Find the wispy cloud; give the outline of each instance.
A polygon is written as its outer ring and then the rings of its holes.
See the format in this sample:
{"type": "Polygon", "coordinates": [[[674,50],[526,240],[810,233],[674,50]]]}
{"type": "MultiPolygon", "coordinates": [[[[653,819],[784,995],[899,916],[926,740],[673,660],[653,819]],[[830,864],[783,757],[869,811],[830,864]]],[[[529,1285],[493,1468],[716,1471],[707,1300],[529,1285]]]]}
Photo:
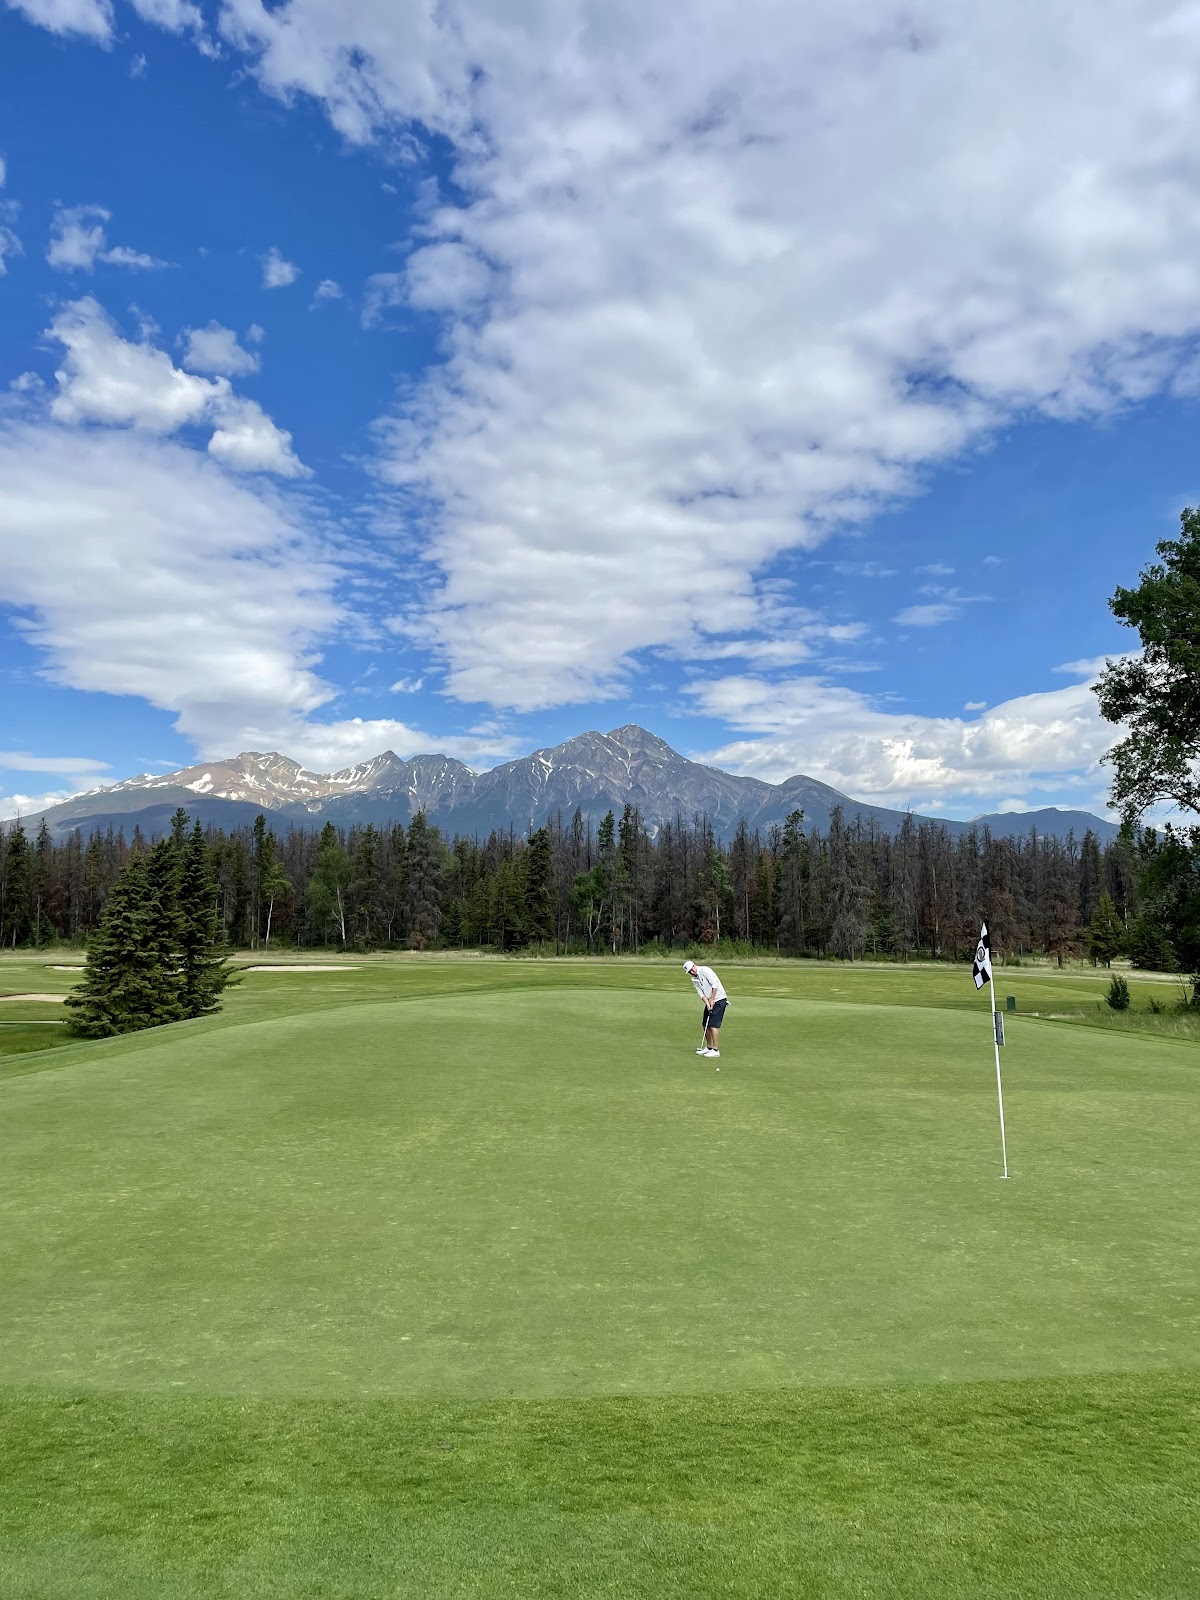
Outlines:
{"type": "Polygon", "coordinates": [[[57,270],[93,273],[97,262],[134,270],[158,270],[168,267],[170,263],[124,245],[108,246],[106,229],[112,213],[97,204],[57,209],[46,254],[47,262],[57,270]]]}

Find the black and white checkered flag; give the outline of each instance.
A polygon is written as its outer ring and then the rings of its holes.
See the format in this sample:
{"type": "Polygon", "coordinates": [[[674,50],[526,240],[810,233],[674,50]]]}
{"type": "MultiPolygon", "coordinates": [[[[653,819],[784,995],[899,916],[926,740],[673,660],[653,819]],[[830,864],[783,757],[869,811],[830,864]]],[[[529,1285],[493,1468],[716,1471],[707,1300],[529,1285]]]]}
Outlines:
{"type": "Polygon", "coordinates": [[[980,939],[975,953],[973,967],[973,977],[976,989],[982,988],[985,983],[992,981],[991,952],[990,939],[986,923],[981,926],[980,939]]]}

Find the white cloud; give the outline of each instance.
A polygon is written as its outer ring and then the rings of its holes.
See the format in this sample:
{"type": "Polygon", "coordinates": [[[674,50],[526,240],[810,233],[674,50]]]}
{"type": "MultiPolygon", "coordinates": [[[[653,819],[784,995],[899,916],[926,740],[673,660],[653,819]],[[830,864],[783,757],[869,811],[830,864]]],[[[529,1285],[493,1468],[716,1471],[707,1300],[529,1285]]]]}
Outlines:
{"type": "Polygon", "coordinates": [[[108,0],[8,0],[9,4],[25,15],[28,20],[57,34],[78,34],[100,41],[105,41],[110,37],[112,29],[112,7],[108,0]]]}
{"type": "Polygon", "coordinates": [[[1085,679],[1090,682],[1097,679],[1109,662],[1130,659],[1135,652],[1112,652],[1107,655],[1103,655],[1075,660],[1057,665],[1052,669],[1055,673],[1085,679]]]}
{"type": "Polygon", "coordinates": [[[900,611],[892,620],[900,626],[926,627],[937,626],[952,620],[961,614],[957,605],[942,603],[916,604],[900,611]]]}
{"type": "Polygon", "coordinates": [[[322,279],[318,284],[314,293],[312,305],[320,304],[342,299],[344,297],[342,287],[333,279],[322,279]]]}
{"type": "Polygon", "coordinates": [[[311,473],[293,454],[291,434],[277,426],[255,401],[236,397],[223,403],[214,413],[218,425],[208,445],[209,453],[238,471],[264,471],[287,477],[307,477],[311,473]]]}
{"type": "Polygon", "coordinates": [[[285,259],[276,247],[271,247],[261,259],[262,271],[262,286],[267,289],[272,289],[289,286],[294,283],[300,274],[300,270],[297,265],[285,259]]]}
{"type": "Polygon", "coordinates": [[[5,157],[0,153],[0,187],[4,187],[7,180],[7,167],[5,157]]]}
{"type": "Polygon", "coordinates": [[[417,309],[452,312],[463,312],[478,306],[487,296],[492,280],[491,270],[479,255],[457,240],[426,246],[414,252],[406,264],[405,289],[407,301],[417,309]]]}
{"type": "Polygon", "coordinates": [[[23,247],[19,237],[13,228],[8,225],[7,218],[11,215],[12,209],[8,203],[0,204],[0,277],[5,276],[7,271],[6,258],[23,254],[23,247]]]}
{"type": "Polygon", "coordinates": [[[0,422],[0,601],[16,608],[26,637],[44,654],[50,680],[84,690],[135,695],[178,715],[177,727],[208,756],[254,746],[251,730],[297,728],[333,694],[316,674],[315,643],[340,617],[332,592],[337,576],[306,529],[299,509],[272,491],[255,491],[230,478],[216,462],[176,442],[140,432],[82,430],[35,422],[0,422]]]}
{"type": "Polygon", "coordinates": [[[476,0],[449,7],[229,0],[222,25],[273,94],[312,93],[350,138],[403,136],[412,119],[458,143],[457,205],[433,208],[423,244],[403,274],[377,275],[368,289],[364,321],[417,296],[444,307],[446,365],[394,419],[382,465],[393,483],[427,498],[438,519],[431,553],[444,581],[409,623],[445,655],[453,694],[528,708],[619,691],[637,651],[686,641],[712,610],[711,571],[745,619],[759,608],[755,577],[783,549],[808,546],[919,483],[921,469],[953,456],[1013,415],[1089,416],[1165,388],[1200,327],[1200,216],[1195,180],[1200,134],[1200,19],[1186,0],[1111,0],[1100,28],[1088,7],[1062,0],[967,8],[948,0],[779,3],[647,5],[611,0],[502,8],[476,0]],[[419,272],[439,246],[490,269],[488,279],[419,272]]]}
{"type": "Polygon", "coordinates": [[[130,77],[137,79],[142,77],[148,72],[148,60],[144,53],[139,52],[132,58],[129,69],[130,77]]]}
{"type": "Polygon", "coordinates": [[[424,680],[420,677],[409,677],[400,679],[390,684],[390,692],[399,693],[417,693],[423,686],[424,680]]]}
{"type": "MultiPolygon", "coordinates": [[[[108,43],[113,35],[113,8],[110,0],[8,0],[8,4],[25,15],[28,20],[57,34],[77,34],[100,43],[108,43]]],[[[215,48],[203,32],[203,20],[200,10],[189,0],[131,0],[134,10],[146,21],[172,32],[192,31],[197,46],[205,55],[215,54],[215,48]]],[[[145,57],[134,58],[144,63],[145,57]]]]}
{"type": "Polygon", "coordinates": [[[780,683],[749,675],[693,682],[687,691],[690,706],[751,735],[704,754],[707,762],[775,782],[801,771],[859,799],[890,806],[966,811],[986,809],[995,795],[1047,783],[1058,789],[1077,787],[1081,803],[1101,807],[1108,782],[1097,763],[1119,734],[1099,716],[1095,697],[1087,683],[1012,699],[973,718],[931,717],[901,712],[876,699],[816,677],[798,677],[780,683]]]}
{"type": "Polygon", "coordinates": [[[365,287],[361,321],[364,328],[376,326],[381,321],[384,311],[403,305],[406,299],[406,276],[399,272],[382,272],[369,276],[365,287]]]}
{"type": "Polygon", "coordinates": [[[97,778],[111,770],[109,763],[90,758],[72,757],[38,757],[29,752],[15,751],[0,751],[0,770],[14,771],[26,773],[46,773],[97,778]]]}
{"type": "MultiPolygon", "coordinates": [[[[262,358],[240,347],[235,332],[213,320],[203,329],[189,328],[184,330],[188,342],[182,364],[193,371],[231,376],[242,375],[259,371],[262,358]]],[[[251,339],[254,330],[246,336],[251,339]]]]}
{"type": "Polygon", "coordinates": [[[112,772],[109,763],[85,757],[38,757],[28,752],[14,751],[0,751],[0,771],[30,774],[53,774],[64,781],[57,791],[46,794],[32,795],[18,792],[9,794],[0,785],[0,819],[10,819],[20,816],[30,816],[85,789],[111,780],[112,772]]]}
{"type": "Polygon", "coordinates": [[[136,344],[121,338],[104,309],[90,296],[64,307],[47,332],[66,347],[66,355],[56,375],[60,390],[50,407],[57,420],[72,423],[92,421],[117,425],[130,425],[165,434],[204,418],[214,403],[228,399],[231,392],[227,379],[206,380],[175,368],[168,354],[145,341],[136,344]]]}
{"type": "Polygon", "coordinates": [[[137,343],[123,339],[102,307],[91,296],[65,306],[47,332],[66,347],[66,355],[55,376],[59,387],[50,407],[54,419],[68,424],[94,423],[133,427],[165,435],[189,424],[206,424],[214,428],[208,447],[214,456],[240,471],[266,471],[288,477],[306,476],[309,471],[293,454],[290,434],[276,425],[255,402],[236,396],[224,375],[209,380],[175,368],[168,354],[145,339],[137,343]]]}
{"type": "Polygon", "coordinates": [[[102,207],[90,205],[59,209],[55,215],[46,258],[50,265],[59,270],[93,272],[97,261],[136,270],[153,270],[167,267],[169,263],[125,246],[107,247],[106,226],[111,219],[111,213],[102,207]]]}
{"type": "MultiPolygon", "coordinates": [[[[48,680],[83,691],[134,695],[176,715],[176,729],[194,743],[201,760],[249,749],[280,749],[319,770],[333,770],[391,747],[404,756],[432,749],[485,765],[517,753],[512,736],[490,727],[447,738],[393,719],[318,719],[336,692],[317,675],[319,641],[346,624],[334,591],[341,575],[307,527],[305,505],[281,492],[232,479],[214,460],[173,440],[142,432],[85,430],[0,418],[0,603],[15,609],[17,627],[43,656],[48,680]]],[[[84,758],[41,758],[10,751],[0,762],[14,770],[58,773],[76,781],[51,795],[0,794],[0,814],[30,813],[102,778],[101,766],[84,758]]]]}
{"type": "Polygon", "coordinates": [[[964,703],[963,709],[967,711],[979,711],[986,710],[988,705],[988,701],[979,700],[969,701],[964,703]]]}

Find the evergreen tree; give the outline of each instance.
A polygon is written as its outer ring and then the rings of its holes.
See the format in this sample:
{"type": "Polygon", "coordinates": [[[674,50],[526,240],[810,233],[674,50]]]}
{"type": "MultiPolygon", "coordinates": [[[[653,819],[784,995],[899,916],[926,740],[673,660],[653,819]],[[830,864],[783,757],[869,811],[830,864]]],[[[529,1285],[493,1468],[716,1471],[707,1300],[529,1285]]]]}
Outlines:
{"type": "Polygon", "coordinates": [[[414,946],[425,949],[437,938],[440,927],[444,851],[438,830],[429,824],[424,813],[419,811],[412,818],[409,826],[407,844],[407,887],[408,921],[414,946]]]}
{"type": "Polygon", "coordinates": [[[183,999],[185,941],[184,920],[181,908],[182,875],[184,864],[172,837],[164,837],[156,842],[146,858],[146,875],[147,887],[145,939],[155,968],[160,974],[159,1007],[161,1022],[176,1021],[189,1014],[183,999]]]}
{"type": "Polygon", "coordinates": [[[30,908],[33,872],[30,845],[19,819],[10,828],[5,846],[4,857],[3,888],[0,897],[0,942],[14,947],[28,937],[30,926],[30,908]]]}
{"type": "Polygon", "coordinates": [[[195,1017],[209,1014],[219,1009],[219,1000],[225,989],[238,981],[227,964],[217,903],[219,895],[204,834],[197,819],[189,838],[179,871],[180,959],[180,1003],[184,1017],[195,1017]]]}
{"type": "Polygon", "coordinates": [[[544,943],[554,938],[554,914],[553,869],[550,835],[544,826],[531,835],[526,852],[525,887],[525,933],[529,942],[544,943]]]}
{"type": "Polygon", "coordinates": [[[72,1014],[69,1029],[80,1037],[100,1038],[143,1029],[176,1019],[179,1014],[177,974],[163,970],[157,927],[159,911],[150,882],[147,858],[140,854],[132,857],[111,889],[101,923],[89,941],[83,979],[65,1001],[72,1014]]]}
{"type": "Polygon", "coordinates": [[[1120,947],[1122,930],[1110,896],[1106,890],[1100,893],[1099,900],[1088,929],[1088,954],[1091,961],[1109,967],[1120,947]]]}

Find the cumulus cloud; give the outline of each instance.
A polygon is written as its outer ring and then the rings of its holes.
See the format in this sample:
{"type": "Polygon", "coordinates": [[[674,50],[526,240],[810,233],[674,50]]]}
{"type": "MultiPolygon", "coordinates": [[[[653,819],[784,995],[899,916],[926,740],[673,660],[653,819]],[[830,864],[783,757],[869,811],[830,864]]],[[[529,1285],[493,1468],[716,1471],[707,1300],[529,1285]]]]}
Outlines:
{"type": "Polygon", "coordinates": [[[237,470],[270,472],[287,477],[307,476],[308,470],[293,454],[290,433],[278,427],[255,402],[234,395],[227,377],[203,378],[175,367],[169,355],[146,339],[136,342],[123,339],[105,310],[90,296],[64,307],[48,329],[48,335],[63,344],[67,353],[55,376],[59,388],[49,407],[55,419],[68,424],[95,423],[136,428],[167,435],[189,424],[213,426],[208,451],[237,470]]]}
{"type": "Polygon", "coordinates": [[[620,691],[632,662],[650,645],[676,645],[705,623],[714,569],[743,613],[757,609],[756,577],[780,551],[809,545],[920,484],[921,474],[1019,413],[1077,417],[1106,412],[1167,387],[1200,327],[1200,209],[1194,202],[1200,141],[1200,21],[1186,0],[1112,0],[1100,29],[1086,6],[1018,0],[1000,8],[886,0],[648,6],[616,0],[506,9],[472,0],[448,8],[229,0],[222,27],[271,93],[315,95],[348,137],[392,139],[416,121],[457,143],[456,203],[433,208],[424,241],[403,273],[378,275],[368,287],[365,321],[418,299],[445,318],[446,364],[396,414],[383,451],[382,470],[437,518],[431,553],[443,582],[411,619],[446,659],[453,694],[528,708],[620,691]]]}
{"type": "Polygon", "coordinates": [[[314,293],[312,307],[344,298],[343,290],[336,280],[328,279],[322,279],[318,284],[314,293]]]}
{"type": "Polygon", "coordinates": [[[297,265],[285,259],[277,247],[271,247],[261,259],[263,288],[272,289],[289,286],[294,283],[300,274],[300,270],[297,265]]]}
{"type": "MultiPolygon", "coordinates": [[[[261,357],[240,347],[235,331],[213,320],[202,329],[191,328],[184,330],[187,343],[182,365],[195,372],[237,376],[259,371],[261,357]]],[[[255,333],[261,338],[262,330],[255,325],[246,336],[253,342],[255,333]]]]}
{"type": "Polygon", "coordinates": [[[301,721],[332,697],[316,673],[315,642],[340,616],[333,593],[337,575],[306,528],[300,511],[277,495],[256,492],[232,479],[213,460],[172,440],[139,431],[86,430],[28,421],[0,423],[0,600],[17,609],[24,635],[44,654],[49,679],[78,689],[135,695],[178,715],[177,727],[205,753],[218,754],[250,729],[301,721]]]}
{"type": "Polygon", "coordinates": [[[287,477],[309,476],[309,470],[293,454],[291,434],[277,426],[255,401],[243,398],[233,398],[220,405],[213,414],[218,423],[208,445],[209,453],[239,471],[264,471],[287,477]]]}
{"type": "Polygon", "coordinates": [[[1058,790],[1076,788],[1082,804],[1101,807],[1107,784],[1098,763],[1118,735],[1100,716],[1088,683],[1011,699],[972,718],[923,716],[896,710],[888,703],[813,676],[777,681],[746,675],[694,681],[686,692],[689,705],[755,737],[739,738],[703,756],[714,764],[774,782],[801,771],[857,798],[889,806],[969,812],[986,806],[997,792],[1020,793],[1049,784],[1058,790]]]}
{"type": "MultiPolygon", "coordinates": [[[[307,524],[305,503],[230,477],[215,460],[172,439],[145,432],[81,430],[47,422],[0,418],[0,603],[14,609],[17,628],[42,656],[47,679],[79,690],[136,696],[170,713],[203,760],[247,749],[281,749],[318,770],[333,770],[390,747],[405,755],[433,749],[486,765],[515,753],[511,736],[490,728],[448,738],[393,719],[325,718],[337,692],[319,676],[319,642],[346,623],[337,593],[341,573],[307,524]]],[[[86,758],[41,757],[11,751],[0,756],[0,768],[72,779],[51,795],[0,792],[0,814],[34,810],[105,778],[103,766],[86,758]]]]}
{"type": "Polygon", "coordinates": [[[99,41],[105,41],[110,37],[112,29],[112,7],[108,0],[8,0],[10,4],[30,21],[59,35],[76,34],[99,41]]]}
{"type": "Polygon", "coordinates": [[[107,246],[106,225],[111,219],[111,212],[94,204],[69,208],[59,208],[54,217],[50,242],[46,254],[49,264],[59,270],[92,273],[97,262],[139,270],[153,270],[167,267],[169,263],[122,245],[111,247],[107,246]]]}

